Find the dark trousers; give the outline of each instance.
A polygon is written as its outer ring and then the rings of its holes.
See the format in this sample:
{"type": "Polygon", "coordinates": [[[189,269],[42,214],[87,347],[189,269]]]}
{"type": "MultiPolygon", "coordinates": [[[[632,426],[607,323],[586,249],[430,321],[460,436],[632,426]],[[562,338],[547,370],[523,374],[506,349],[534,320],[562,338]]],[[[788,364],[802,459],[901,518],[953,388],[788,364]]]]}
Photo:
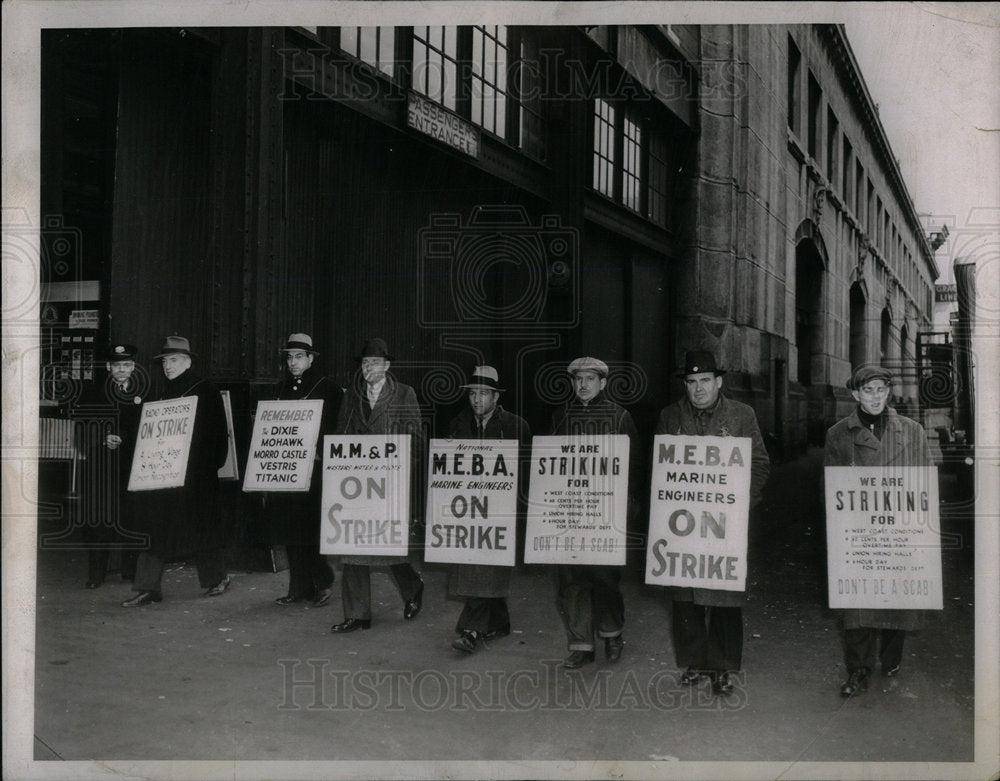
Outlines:
{"type": "Polygon", "coordinates": [[[594,634],[605,638],[621,636],[624,624],[624,603],[619,586],[622,568],[610,566],[561,565],[557,567],[558,579],[557,607],[566,627],[569,650],[594,651],[594,634]]]}
{"type": "Polygon", "coordinates": [[[334,583],[334,572],[324,556],[320,554],[318,544],[286,545],[286,550],[289,566],[289,584],[288,595],[298,598],[312,598],[318,591],[329,588],[334,583]]]}
{"type": "Polygon", "coordinates": [[[506,598],[467,597],[462,611],[456,625],[456,631],[475,631],[481,635],[491,632],[509,630],[510,620],[506,598]]]}
{"type": "MultiPolygon", "coordinates": [[[[110,550],[106,548],[90,549],[88,553],[88,582],[102,583],[105,579],[107,573],[110,556],[110,550]]],[[[139,550],[122,549],[120,555],[121,577],[125,580],[134,580],[139,550]]]]}
{"type": "MultiPolygon", "coordinates": [[[[165,561],[159,556],[147,551],[142,551],[138,557],[135,578],[133,584],[133,591],[147,591],[162,592],[162,578],[165,561]]],[[[226,577],[226,572],[222,548],[216,548],[198,553],[195,560],[200,587],[207,589],[216,586],[226,577]]]]}
{"type": "Polygon", "coordinates": [[[899,666],[901,662],[905,635],[905,630],[881,629],[862,627],[861,628],[844,630],[845,661],[848,673],[863,669],[870,671],[874,669],[876,654],[876,645],[879,645],[879,656],[882,672],[885,673],[899,666]]]}
{"type": "MultiPolygon", "coordinates": [[[[345,619],[371,620],[371,602],[370,566],[344,563],[343,567],[342,590],[342,599],[345,619]]],[[[414,600],[424,585],[420,577],[408,562],[403,562],[390,565],[389,570],[404,602],[414,600]]]]}
{"type": "Polygon", "coordinates": [[[739,671],[741,667],[743,643],[742,607],[706,607],[692,602],[675,600],[672,604],[672,631],[677,663],[679,667],[711,672],[739,671]]]}

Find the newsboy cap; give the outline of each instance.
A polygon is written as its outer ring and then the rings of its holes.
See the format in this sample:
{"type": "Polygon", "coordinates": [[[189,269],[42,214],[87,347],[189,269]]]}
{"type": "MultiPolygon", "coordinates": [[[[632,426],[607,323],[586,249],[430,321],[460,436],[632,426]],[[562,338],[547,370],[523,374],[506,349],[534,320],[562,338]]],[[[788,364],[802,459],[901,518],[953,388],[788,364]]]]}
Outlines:
{"type": "Polygon", "coordinates": [[[581,371],[591,371],[596,373],[603,377],[607,377],[609,370],[609,366],[603,361],[589,356],[587,357],[581,357],[574,360],[569,364],[567,372],[574,375],[581,371]]]}
{"type": "Polygon", "coordinates": [[[386,342],[381,338],[371,338],[366,341],[356,359],[360,360],[366,357],[378,357],[390,361],[394,360],[389,353],[386,342]]]}
{"type": "Polygon", "coordinates": [[[105,359],[107,362],[112,363],[117,361],[132,360],[136,357],[138,350],[134,345],[123,343],[115,343],[108,348],[105,359]]]}
{"type": "Polygon", "coordinates": [[[154,359],[162,358],[168,355],[177,354],[183,354],[191,357],[195,355],[190,351],[188,338],[174,335],[165,337],[163,345],[159,354],[153,356],[154,359]]]}
{"type": "Polygon", "coordinates": [[[891,371],[885,367],[874,365],[865,365],[856,369],[848,383],[847,387],[852,390],[858,390],[864,385],[872,380],[882,380],[891,386],[893,375],[891,371]]]}
{"type": "Polygon", "coordinates": [[[313,343],[311,338],[308,334],[302,333],[294,333],[289,336],[285,347],[281,348],[278,352],[289,352],[301,350],[314,355],[320,354],[313,348],[313,343]]]}
{"type": "Polygon", "coordinates": [[[678,372],[678,377],[685,377],[693,374],[708,373],[712,373],[718,376],[725,374],[725,371],[717,367],[715,357],[711,351],[703,350],[695,350],[686,352],[684,366],[682,370],[678,372]]]}
{"type": "Polygon", "coordinates": [[[468,382],[460,387],[470,389],[484,389],[498,391],[505,391],[499,385],[498,372],[493,366],[477,366],[472,371],[468,382]]]}

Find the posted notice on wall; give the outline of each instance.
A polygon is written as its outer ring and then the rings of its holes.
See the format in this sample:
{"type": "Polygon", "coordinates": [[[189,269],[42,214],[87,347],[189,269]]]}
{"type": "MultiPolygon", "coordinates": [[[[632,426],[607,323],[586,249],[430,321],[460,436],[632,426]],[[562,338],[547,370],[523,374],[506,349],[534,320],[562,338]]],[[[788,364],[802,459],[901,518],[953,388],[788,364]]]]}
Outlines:
{"type": "Polygon", "coordinates": [[[193,396],[168,400],[143,403],[128,487],[128,491],[144,491],[183,487],[194,429],[198,398],[193,396]]]}
{"type": "Polygon", "coordinates": [[[429,562],[514,566],[516,553],[516,528],[519,444],[517,440],[431,439],[429,457],[425,547],[425,560],[429,562]]]}
{"type": "Polygon", "coordinates": [[[678,435],[656,435],[654,439],[645,583],[743,592],[746,587],[749,505],[752,452],[751,438],[678,435]]]}
{"type": "Polygon", "coordinates": [[[537,436],[533,438],[525,548],[525,563],[538,563],[601,565],[624,565],[626,561],[626,534],[629,458],[629,438],[625,435],[580,435],[576,436],[537,436]]]}
{"type": "Polygon", "coordinates": [[[309,491],[322,414],[323,400],[263,400],[258,402],[255,415],[243,491],[303,492],[309,491]]]}
{"type": "Polygon", "coordinates": [[[825,467],[825,489],[830,608],[897,609],[943,609],[937,467],[831,467],[825,467]]]}
{"type": "Polygon", "coordinates": [[[322,518],[320,537],[321,554],[386,556],[407,556],[410,510],[410,434],[393,435],[328,435],[323,438],[322,518]]]}

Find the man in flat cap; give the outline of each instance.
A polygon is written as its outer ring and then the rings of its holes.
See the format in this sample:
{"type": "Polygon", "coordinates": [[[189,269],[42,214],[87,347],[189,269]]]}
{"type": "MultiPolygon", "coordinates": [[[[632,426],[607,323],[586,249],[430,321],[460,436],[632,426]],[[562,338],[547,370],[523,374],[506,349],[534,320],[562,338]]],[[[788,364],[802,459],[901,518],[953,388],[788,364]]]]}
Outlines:
{"type": "MultiPolygon", "coordinates": [[[[933,462],[924,430],[918,423],[899,414],[888,405],[893,377],[889,370],[881,366],[868,365],[857,368],[848,384],[857,405],[850,415],[834,424],[826,433],[823,465],[870,467],[932,466],[933,462]]],[[[917,610],[873,609],[841,609],[845,661],[848,678],[839,691],[846,697],[866,689],[876,660],[876,645],[882,674],[889,678],[899,673],[906,630],[916,630],[921,624],[922,612],[917,610]]]]}
{"type": "Polygon", "coordinates": [[[222,595],[230,585],[223,557],[224,531],[218,497],[218,471],[227,460],[228,432],[223,402],[217,386],[191,370],[193,356],[187,337],[167,336],[156,359],[160,359],[166,382],[159,399],[164,400],[195,396],[198,400],[183,487],[144,491],[136,496],[141,508],[137,521],[150,536],[150,547],[139,554],[133,588],[137,596],[122,603],[122,607],[136,607],[162,600],[162,570],[167,560],[194,554],[199,581],[207,596],[222,595]]]}
{"type": "MultiPolygon", "coordinates": [[[[624,602],[619,586],[623,567],[604,565],[557,565],[557,606],[566,628],[569,654],[563,664],[566,669],[575,669],[593,661],[595,656],[595,636],[604,640],[606,659],[613,664],[619,661],[623,652],[624,602]]],[[[631,415],[605,395],[609,368],[604,361],[591,357],[580,357],[569,363],[568,371],[572,378],[574,399],[553,413],[552,430],[553,435],[628,435],[630,444],[628,515],[634,514],[638,464],[637,443],[638,434],[631,415]]],[[[615,524],[627,524],[627,518],[615,518],[615,524]]]]}
{"type": "MultiPolygon", "coordinates": [[[[686,668],[680,679],[686,685],[694,685],[704,676],[709,676],[716,694],[727,694],[736,688],[730,674],[741,670],[743,643],[742,606],[745,600],[745,592],[669,586],[665,588],[672,601],[672,633],[678,667],[686,668]]],[[[722,392],[724,371],[718,368],[712,351],[694,350],[686,353],[684,366],[679,373],[684,382],[685,397],[663,409],[658,418],[655,434],[751,438],[752,449],[750,511],[759,503],[769,472],[769,460],[754,411],[750,406],[727,398],[722,392]]]]}
{"type": "Polygon", "coordinates": [[[87,501],[88,511],[96,514],[95,522],[84,525],[83,532],[88,548],[88,573],[86,589],[98,588],[105,580],[112,548],[118,548],[121,553],[121,576],[123,580],[133,580],[141,537],[129,531],[133,526],[132,498],[127,489],[143,401],[148,391],[147,384],[134,375],[137,349],[134,345],[119,342],[111,345],[106,356],[107,379],[96,388],[90,401],[101,413],[103,434],[88,443],[88,472],[103,485],[114,486],[108,495],[88,478],[88,488],[96,489],[87,501]]]}
{"type": "MultiPolygon", "coordinates": [[[[413,388],[397,381],[388,371],[392,360],[386,342],[380,338],[372,338],[364,344],[357,358],[360,366],[341,407],[336,426],[337,434],[410,434],[411,473],[410,477],[411,519],[419,519],[423,512],[420,487],[423,483],[422,456],[425,441],[418,402],[413,388]]],[[[338,634],[371,628],[371,603],[370,566],[387,566],[404,602],[403,618],[411,621],[419,612],[422,605],[423,581],[405,557],[351,555],[343,557],[342,597],[345,621],[331,626],[331,632],[338,634]]]]}
{"type": "Polygon", "coordinates": [[[335,425],[344,395],[341,388],[312,365],[319,352],[314,349],[312,338],[306,333],[292,333],[280,351],[284,358],[285,372],[273,395],[276,400],[321,400],[323,404],[313,471],[309,490],[304,492],[269,492],[264,494],[267,543],[285,546],[289,565],[289,584],[287,594],[275,600],[278,605],[287,606],[301,602],[309,602],[315,606],[325,605],[331,598],[334,574],[325,556],[321,555],[319,543],[322,487],[322,442],[325,435],[335,433],[335,425]]]}
{"type": "MultiPolygon", "coordinates": [[[[452,643],[453,648],[468,653],[474,652],[483,641],[505,636],[510,633],[510,619],[507,602],[512,567],[500,566],[460,564],[454,568],[451,585],[453,592],[466,600],[456,625],[457,636],[452,643]]],[[[491,366],[476,366],[464,387],[468,392],[469,405],[452,420],[447,435],[449,439],[487,439],[491,440],[516,439],[519,444],[519,460],[523,463],[531,437],[529,425],[522,418],[506,410],[498,404],[501,392],[497,370],[491,366]]],[[[525,469],[519,468],[520,481],[519,496],[525,496],[525,469]]],[[[523,513],[523,504],[518,501],[518,516],[523,513]]]]}

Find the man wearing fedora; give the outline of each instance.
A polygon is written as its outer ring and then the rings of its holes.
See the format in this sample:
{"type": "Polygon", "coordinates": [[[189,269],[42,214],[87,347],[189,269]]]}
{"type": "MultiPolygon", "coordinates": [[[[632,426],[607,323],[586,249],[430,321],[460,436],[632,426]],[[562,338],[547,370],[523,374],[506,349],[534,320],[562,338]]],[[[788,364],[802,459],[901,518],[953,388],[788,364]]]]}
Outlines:
{"type": "MultiPolygon", "coordinates": [[[[341,406],[336,426],[337,434],[410,434],[410,476],[411,520],[422,516],[423,452],[425,439],[422,428],[420,410],[413,388],[397,381],[388,371],[392,360],[386,342],[379,337],[366,341],[357,357],[360,365],[341,406]]],[[[403,618],[410,621],[418,614],[422,605],[423,581],[405,557],[352,555],[343,557],[342,594],[344,621],[331,627],[332,633],[341,634],[371,627],[371,604],[370,567],[389,565],[390,573],[403,599],[403,618]]]]}
{"type": "MultiPolygon", "coordinates": [[[[464,599],[464,606],[456,625],[457,636],[452,643],[453,648],[468,653],[474,652],[482,641],[507,636],[510,632],[510,619],[507,602],[512,567],[500,566],[459,564],[454,569],[451,582],[453,592],[464,599]]],[[[515,439],[519,442],[520,477],[518,515],[523,514],[523,504],[519,499],[526,495],[526,471],[523,467],[531,437],[529,425],[520,417],[509,412],[498,404],[501,391],[497,369],[491,366],[476,366],[464,387],[468,392],[469,405],[452,420],[447,436],[451,439],[485,439],[492,440],[515,439]]]]}
{"type": "MultiPolygon", "coordinates": [[[[619,661],[623,651],[624,603],[620,588],[623,567],[603,565],[557,565],[557,607],[566,628],[569,654],[563,664],[564,668],[575,669],[593,661],[595,657],[595,636],[604,640],[606,659],[613,664],[619,661]]],[[[638,434],[630,413],[607,397],[605,393],[609,368],[604,361],[591,357],[580,357],[569,363],[568,372],[572,378],[574,399],[555,411],[552,418],[552,434],[557,435],[628,435],[630,446],[627,516],[633,516],[636,509],[637,471],[639,466],[637,448],[638,434]]],[[[627,524],[627,517],[613,519],[615,524],[627,524]]]]}
{"type": "MultiPolygon", "coordinates": [[[[694,685],[704,676],[709,676],[715,693],[726,694],[735,689],[731,674],[741,670],[743,642],[742,606],[745,600],[745,592],[667,586],[666,590],[672,599],[672,632],[678,667],[686,668],[680,679],[686,685],[694,685]]],[[[754,411],[750,406],[727,398],[722,392],[724,371],[718,368],[713,352],[702,350],[687,351],[684,367],[678,374],[684,381],[685,397],[661,410],[655,434],[751,438],[752,443],[750,499],[751,512],[760,501],[769,471],[769,460],[754,411]]]]}
{"type": "MultiPolygon", "coordinates": [[[[892,371],[880,366],[859,366],[847,384],[858,406],[850,414],[827,430],[824,451],[824,465],[870,467],[933,466],[933,461],[924,430],[917,422],[900,415],[888,405],[893,379],[892,371]]],[[[922,622],[922,611],[898,609],[841,609],[844,655],[848,678],[839,691],[845,697],[867,689],[869,678],[876,662],[876,646],[883,676],[892,678],[899,673],[905,633],[919,628],[922,622]]]]}
{"type": "Polygon", "coordinates": [[[94,496],[88,498],[88,510],[97,514],[93,524],[87,523],[83,528],[85,542],[89,545],[86,589],[98,588],[105,580],[112,548],[117,547],[121,553],[121,576],[123,580],[133,580],[141,537],[129,531],[133,528],[132,497],[127,490],[141,411],[149,387],[135,376],[135,361],[138,351],[134,345],[119,342],[111,345],[106,356],[107,379],[96,388],[91,403],[102,413],[104,433],[88,444],[88,457],[85,462],[92,475],[87,485],[96,489],[94,479],[115,488],[107,495],[102,491],[95,492],[114,506],[102,503],[94,496]]]}
{"type": "Polygon", "coordinates": [[[322,443],[324,435],[333,434],[343,397],[342,389],[312,365],[319,354],[314,348],[312,338],[306,333],[292,333],[280,351],[284,356],[285,372],[273,395],[276,400],[321,400],[323,404],[312,478],[308,492],[269,492],[262,495],[268,544],[285,545],[289,567],[289,584],[287,594],[275,600],[278,605],[285,606],[307,601],[316,606],[325,605],[331,597],[334,574],[326,558],[320,554],[319,545],[322,484],[322,443]]]}
{"type": "Polygon", "coordinates": [[[159,354],[153,357],[160,360],[166,381],[158,399],[163,400],[194,396],[198,399],[184,486],[137,493],[137,526],[150,536],[150,547],[139,554],[133,588],[137,596],[122,603],[122,607],[136,607],[162,600],[162,570],[167,560],[194,554],[200,584],[208,596],[222,595],[230,585],[223,558],[224,533],[218,497],[218,471],[226,461],[228,445],[227,424],[221,395],[214,384],[198,375],[191,369],[193,356],[187,337],[167,336],[159,354]]]}

